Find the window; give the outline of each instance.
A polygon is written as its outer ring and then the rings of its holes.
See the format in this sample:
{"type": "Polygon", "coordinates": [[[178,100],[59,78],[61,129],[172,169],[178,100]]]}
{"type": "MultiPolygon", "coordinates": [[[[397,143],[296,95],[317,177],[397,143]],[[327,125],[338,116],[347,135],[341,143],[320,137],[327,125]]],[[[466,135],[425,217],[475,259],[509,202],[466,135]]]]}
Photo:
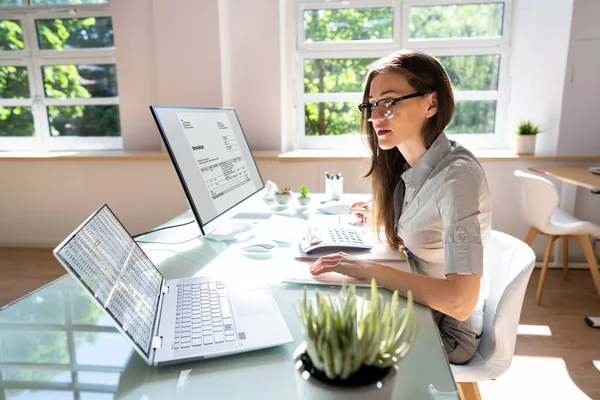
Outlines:
{"type": "Polygon", "coordinates": [[[508,82],[509,28],[512,0],[376,0],[330,1],[304,0],[297,2],[296,54],[295,117],[298,134],[296,148],[336,148],[357,146],[362,141],[359,134],[359,114],[356,107],[362,100],[362,92],[368,66],[377,59],[403,48],[425,52],[437,58],[447,71],[453,85],[457,111],[445,132],[469,147],[491,148],[500,147],[508,103],[508,82]]]}
{"type": "Polygon", "coordinates": [[[0,150],[105,150],[122,148],[113,29],[108,0],[0,0],[0,150]]]}

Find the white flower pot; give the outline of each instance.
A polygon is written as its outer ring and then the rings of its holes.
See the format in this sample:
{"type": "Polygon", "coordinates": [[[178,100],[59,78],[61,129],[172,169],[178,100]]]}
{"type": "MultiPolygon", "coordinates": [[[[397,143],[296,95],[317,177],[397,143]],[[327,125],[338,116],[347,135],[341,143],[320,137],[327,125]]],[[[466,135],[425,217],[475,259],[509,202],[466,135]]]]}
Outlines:
{"type": "Polygon", "coordinates": [[[388,373],[381,379],[366,386],[352,387],[343,387],[325,383],[311,375],[311,373],[304,368],[304,364],[301,359],[306,351],[306,343],[302,342],[296,349],[293,356],[294,360],[295,378],[298,394],[300,400],[361,400],[365,399],[374,400],[390,400],[394,389],[397,375],[397,366],[390,368],[388,373]]]}
{"type": "Polygon", "coordinates": [[[310,202],[311,198],[307,196],[302,196],[298,197],[298,203],[302,206],[307,206],[310,202]]]}
{"type": "Polygon", "coordinates": [[[518,155],[530,155],[534,154],[535,148],[535,143],[536,135],[515,135],[513,138],[513,152],[518,155]]]}
{"type": "Polygon", "coordinates": [[[292,194],[288,192],[289,193],[275,193],[274,196],[275,199],[278,204],[284,205],[289,203],[293,198],[292,194]]]}

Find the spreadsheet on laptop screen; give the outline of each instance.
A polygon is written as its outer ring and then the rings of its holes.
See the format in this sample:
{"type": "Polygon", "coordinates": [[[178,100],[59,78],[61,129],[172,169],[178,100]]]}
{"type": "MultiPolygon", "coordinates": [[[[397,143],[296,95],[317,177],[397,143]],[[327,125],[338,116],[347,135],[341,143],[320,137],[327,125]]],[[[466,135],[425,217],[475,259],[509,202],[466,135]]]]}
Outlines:
{"type": "Polygon", "coordinates": [[[163,278],[160,273],[131,237],[109,208],[105,205],[83,226],[74,235],[57,253],[66,264],[70,267],[99,302],[114,318],[121,327],[142,350],[147,355],[149,354],[153,331],[153,327],[163,278]]]}

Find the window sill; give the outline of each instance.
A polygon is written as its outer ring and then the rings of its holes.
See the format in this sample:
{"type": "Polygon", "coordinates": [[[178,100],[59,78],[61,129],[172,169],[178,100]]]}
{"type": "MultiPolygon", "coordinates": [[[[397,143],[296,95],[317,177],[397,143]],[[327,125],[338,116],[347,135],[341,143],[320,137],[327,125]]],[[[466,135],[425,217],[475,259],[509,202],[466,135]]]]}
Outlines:
{"type": "MultiPolygon", "coordinates": [[[[0,161],[77,161],[157,161],[170,160],[168,153],[165,151],[73,151],[51,152],[18,152],[16,151],[0,152],[0,161]]],[[[273,160],[277,160],[280,153],[279,151],[256,151],[252,153],[257,161],[273,160]]]]}
{"type": "MultiPolygon", "coordinates": [[[[517,155],[505,149],[482,149],[474,151],[474,154],[480,162],[516,162],[525,161],[548,162],[600,162],[600,156],[547,156],[525,155],[517,155]]],[[[281,153],[277,157],[277,161],[294,162],[358,160],[362,160],[367,159],[371,156],[366,151],[354,150],[322,149],[306,149],[281,153]]]]}
{"type": "MultiPolygon", "coordinates": [[[[69,152],[0,152],[0,162],[5,161],[99,161],[169,161],[169,153],[162,151],[71,151],[69,152]]],[[[315,149],[305,149],[287,152],[271,151],[253,151],[254,158],[258,161],[289,162],[347,161],[358,160],[367,160],[370,156],[365,150],[315,149]]],[[[532,155],[520,156],[514,154],[507,150],[481,150],[473,152],[480,162],[517,162],[524,161],[547,162],[600,162],[600,156],[536,156],[532,155]]]]}

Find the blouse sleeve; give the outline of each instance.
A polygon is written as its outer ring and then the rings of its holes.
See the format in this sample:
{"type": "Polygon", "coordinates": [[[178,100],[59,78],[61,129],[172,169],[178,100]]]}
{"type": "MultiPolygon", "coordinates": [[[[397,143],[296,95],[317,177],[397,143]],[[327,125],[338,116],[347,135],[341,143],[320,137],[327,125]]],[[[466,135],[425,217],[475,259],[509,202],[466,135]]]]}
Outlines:
{"type": "Polygon", "coordinates": [[[448,169],[444,182],[438,193],[438,206],[444,227],[443,234],[445,274],[475,274],[483,275],[483,250],[484,238],[490,233],[487,221],[491,218],[488,207],[482,207],[482,200],[489,201],[487,186],[483,172],[478,165],[470,163],[459,163],[448,169]]]}

